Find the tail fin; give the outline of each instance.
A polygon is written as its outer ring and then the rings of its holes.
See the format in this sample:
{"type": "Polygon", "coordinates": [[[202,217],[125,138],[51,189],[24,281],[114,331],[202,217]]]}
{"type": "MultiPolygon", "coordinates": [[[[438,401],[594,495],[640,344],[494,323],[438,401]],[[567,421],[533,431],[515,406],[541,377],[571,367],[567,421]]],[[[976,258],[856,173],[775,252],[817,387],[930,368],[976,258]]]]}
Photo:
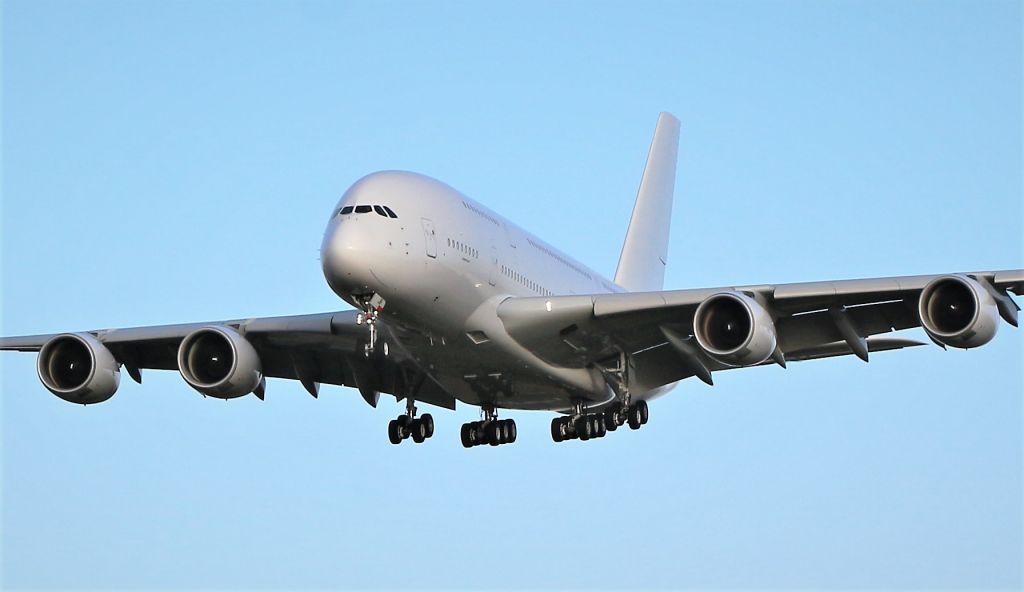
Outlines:
{"type": "Polygon", "coordinates": [[[616,284],[630,291],[655,291],[663,289],[677,161],[680,122],[672,115],[664,111],[660,114],[618,265],[614,280],[616,284]]]}

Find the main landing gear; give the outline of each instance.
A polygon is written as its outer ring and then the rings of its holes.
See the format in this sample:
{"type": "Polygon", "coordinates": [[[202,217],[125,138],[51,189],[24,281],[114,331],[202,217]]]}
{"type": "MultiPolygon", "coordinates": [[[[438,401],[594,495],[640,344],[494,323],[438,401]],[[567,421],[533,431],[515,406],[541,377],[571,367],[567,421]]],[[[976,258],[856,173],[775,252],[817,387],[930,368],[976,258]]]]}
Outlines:
{"type": "Polygon", "coordinates": [[[517,428],[514,419],[499,420],[493,407],[483,407],[482,412],[483,420],[463,424],[461,430],[461,441],[464,447],[468,448],[485,444],[496,446],[515,442],[517,437],[517,428]]]}
{"type": "Polygon", "coordinates": [[[626,406],[618,404],[602,413],[585,413],[582,404],[576,404],[573,415],[554,418],[551,423],[551,434],[554,442],[560,442],[573,439],[578,439],[583,441],[604,437],[609,431],[615,431],[618,427],[628,423],[629,427],[635,431],[648,422],[649,416],[647,401],[640,400],[633,404],[626,406]]]}
{"type": "Polygon", "coordinates": [[[428,413],[416,418],[416,408],[412,399],[408,400],[406,413],[389,422],[388,429],[388,436],[391,443],[396,445],[411,437],[416,444],[421,443],[430,438],[434,432],[434,422],[432,416],[428,413]]]}

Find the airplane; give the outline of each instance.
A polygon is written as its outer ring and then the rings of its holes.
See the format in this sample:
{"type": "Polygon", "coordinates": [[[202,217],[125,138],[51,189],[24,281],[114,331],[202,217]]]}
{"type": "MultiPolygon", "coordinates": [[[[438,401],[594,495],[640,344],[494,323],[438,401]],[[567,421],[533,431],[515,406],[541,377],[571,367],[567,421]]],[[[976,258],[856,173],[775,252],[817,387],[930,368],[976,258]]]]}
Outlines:
{"type": "Polygon", "coordinates": [[[974,348],[993,340],[1001,319],[1017,327],[1019,307],[1009,293],[1024,295],[1024,269],[803,283],[664,290],[680,124],[669,112],[659,116],[614,279],[609,279],[442,182],[414,172],[378,171],[355,181],[332,210],[320,246],[322,272],[331,290],[356,309],[304,315],[0,338],[0,349],[37,353],[37,375],[46,389],[63,400],[85,406],[109,400],[119,387],[121,368],[140,384],[143,369],[177,370],[188,385],[208,398],[231,399],[251,394],[263,400],[268,377],[297,380],[315,398],[322,383],[352,387],[374,408],[383,392],[405,402],[405,412],[387,424],[391,444],[432,438],[435,423],[429,413],[418,415],[417,403],[454,410],[459,402],[480,407],[482,419],[461,425],[463,447],[508,445],[518,439],[515,419],[498,419],[499,410],[555,411],[550,434],[555,442],[598,439],[626,424],[635,431],[649,421],[649,402],[691,377],[712,386],[714,372],[854,354],[866,363],[872,353],[926,345],[890,332],[919,327],[939,347],[974,348]]]}

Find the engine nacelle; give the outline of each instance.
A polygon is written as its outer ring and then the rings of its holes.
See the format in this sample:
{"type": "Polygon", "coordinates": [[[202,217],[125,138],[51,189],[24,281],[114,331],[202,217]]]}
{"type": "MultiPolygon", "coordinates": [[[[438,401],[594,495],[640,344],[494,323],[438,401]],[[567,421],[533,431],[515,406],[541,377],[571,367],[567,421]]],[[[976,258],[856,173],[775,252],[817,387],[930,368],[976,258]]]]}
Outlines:
{"type": "Polygon", "coordinates": [[[210,326],[196,330],[185,337],[180,344],[177,357],[179,370],[185,381],[200,393],[217,398],[228,399],[239,397],[254,391],[262,380],[261,361],[254,347],[241,335],[232,329],[224,326],[210,326]]]}
{"type": "Polygon", "coordinates": [[[694,316],[694,333],[699,344],[708,355],[724,364],[732,366],[748,366],[760,364],[769,358],[776,350],[777,338],[774,323],[769,313],[753,298],[738,292],[723,292],[709,297],[700,304],[694,316]]]}
{"type": "Polygon", "coordinates": [[[987,289],[974,279],[963,275],[950,275],[934,279],[922,290],[919,302],[919,314],[922,326],[933,339],[948,346],[967,349],[981,346],[992,340],[996,333],[999,323],[999,312],[994,299],[987,289]]]}
{"type": "Polygon", "coordinates": [[[70,333],[56,336],[45,343],[40,350],[37,360],[37,373],[44,386],[51,392],[63,400],[78,404],[93,404],[108,400],[118,390],[120,375],[120,365],[110,351],[93,335],[86,333],[70,333]]]}

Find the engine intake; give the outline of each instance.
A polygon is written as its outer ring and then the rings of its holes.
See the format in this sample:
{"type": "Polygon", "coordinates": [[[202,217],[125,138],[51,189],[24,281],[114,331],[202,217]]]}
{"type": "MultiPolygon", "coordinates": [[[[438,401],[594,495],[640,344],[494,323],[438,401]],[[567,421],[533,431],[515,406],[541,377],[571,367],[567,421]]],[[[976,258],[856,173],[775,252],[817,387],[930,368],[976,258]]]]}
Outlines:
{"type": "Polygon", "coordinates": [[[755,299],[738,292],[725,292],[708,297],[698,308],[694,317],[694,332],[698,343],[708,355],[724,364],[732,366],[747,366],[761,364],[774,353],[777,343],[776,331],[770,315],[755,299]]]}
{"type": "Polygon", "coordinates": [[[972,278],[961,275],[939,277],[932,281],[922,290],[919,302],[919,314],[922,326],[933,339],[948,346],[967,349],[981,346],[992,340],[996,333],[999,323],[999,315],[997,306],[992,296],[985,287],[972,278]]]}
{"type": "Polygon", "coordinates": [[[254,391],[262,381],[261,361],[254,347],[239,333],[227,327],[211,326],[196,330],[183,339],[178,350],[178,364],[181,375],[188,384],[201,393],[206,395],[224,399],[236,398],[254,391]]]}
{"type": "Polygon", "coordinates": [[[103,402],[111,398],[119,386],[120,372],[120,365],[110,351],[92,335],[87,333],[69,333],[54,337],[43,345],[37,359],[37,373],[44,386],[57,397],[69,402],[79,404],[91,404],[103,402]]]}

